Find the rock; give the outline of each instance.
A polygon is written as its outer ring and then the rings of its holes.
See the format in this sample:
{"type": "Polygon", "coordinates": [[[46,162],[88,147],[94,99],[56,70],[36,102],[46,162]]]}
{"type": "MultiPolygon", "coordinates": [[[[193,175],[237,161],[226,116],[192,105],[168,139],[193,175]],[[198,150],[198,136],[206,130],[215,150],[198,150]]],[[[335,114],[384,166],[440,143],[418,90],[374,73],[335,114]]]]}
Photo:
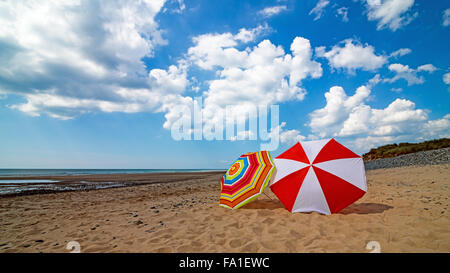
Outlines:
{"type": "Polygon", "coordinates": [[[42,240],[38,239],[40,240],[35,240],[35,242],[39,243],[43,243],[45,241],[43,240],[42,240]]]}

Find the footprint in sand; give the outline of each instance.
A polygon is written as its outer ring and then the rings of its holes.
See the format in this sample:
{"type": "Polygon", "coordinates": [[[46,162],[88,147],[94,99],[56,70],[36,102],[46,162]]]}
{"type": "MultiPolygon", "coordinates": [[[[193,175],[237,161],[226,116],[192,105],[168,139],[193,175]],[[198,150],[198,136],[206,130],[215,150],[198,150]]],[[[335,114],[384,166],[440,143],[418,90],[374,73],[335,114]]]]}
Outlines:
{"type": "Polygon", "coordinates": [[[294,230],[290,230],[290,232],[289,232],[291,236],[292,236],[296,238],[301,238],[302,237],[298,232],[294,230]]]}
{"type": "Polygon", "coordinates": [[[270,218],[266,218],[263,222],[262,220],[262,223],[270,225],[271,225],[276,221],[274,219],[269,217],[270,218]]]}
{"type": "Polygon", "coordinates": [[[297,250],[295,244],[290,241],[287,241],[285,244],[287,250],[292,253],[293,252],[297,252],[297,250]]]}
{"type": "Polygon", "coordinates": [[[256,242],[253,242],[249,243],[243,247],[242,247],[240,251],[245,252],[257,252],[259,250],[260,246],[256,242]]]}
{"type": "Polygon", "coordinates": [[[168,253],[172,252],[172,248],[170,247],[160,247],[162,248],[158,248],[152,251],[152,252],[161,253],[168,253]]]}
{"type": "Polygon", "coordinates": [[[265,249],[269,250],[272,250],[277,249],[277,243],[274,241],[268,240],[264,240],[266,241],[260,241],[261,247],[262,245],[265,249]]]}
{"type": "Polygon", "coordinates": [[[229,246],[233,248],[237,248],[241,246],[242,246],[242,240],[236,239],[234,239],[229,242],[229,246]]]}
{"type": "Polygon", "coordinates": [[[260,235],[262,234],[263,228],[261,227],[256,227],[252,229],[255,234],[260,235]]]}

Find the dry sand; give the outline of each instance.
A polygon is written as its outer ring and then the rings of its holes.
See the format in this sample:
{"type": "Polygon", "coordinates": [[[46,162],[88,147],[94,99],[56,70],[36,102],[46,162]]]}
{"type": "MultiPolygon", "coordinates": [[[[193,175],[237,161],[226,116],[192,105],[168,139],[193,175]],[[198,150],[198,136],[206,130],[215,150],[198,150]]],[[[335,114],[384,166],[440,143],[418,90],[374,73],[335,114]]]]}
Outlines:
{"type": "MultiPolygon", "coordinates": [[[[368,193],[354,204],[335,215],[321,215],[317,213],[300,213],[292,214],[285,210],[268,188],[266,192],[273,200],[263,195],[256,201],[234,211],[217,206],[220,174],[199,174],[188,180],[110,189],[33,195],[0,198],[0,252],[70,252],[65,248],[69,241],[78,241],[82,252],[370,252],[365,248],[369,241],[378,241],[382,252],[450,252],[450,233],[449,200],[450,164],[429,166],[417,166],[367,171],[368,193]]],[[[171,181],[170,174],[166,174],[166,181],[171,181]]]]}

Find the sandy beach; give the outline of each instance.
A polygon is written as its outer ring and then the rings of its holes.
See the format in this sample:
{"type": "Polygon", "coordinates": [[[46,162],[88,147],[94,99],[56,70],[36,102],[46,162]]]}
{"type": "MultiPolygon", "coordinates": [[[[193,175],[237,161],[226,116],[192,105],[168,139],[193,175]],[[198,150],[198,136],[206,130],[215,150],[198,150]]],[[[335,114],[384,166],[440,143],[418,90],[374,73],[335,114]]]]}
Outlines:
{"type": "MultiPolygon", "coordinates": [[[[138,179],[129,175],[116,175],[116,180],[131,181],[140,181],[141,185],[88,191],[76,191],[4,197],[0,197],[0,252],[70,252],[66,248],[68,241],[78,241],[82,252],[370,252],[365,248],[369,241],[378,241],[381,252],[450,252],[450,228],[449,203],[450,164],[414,166],[367,171],[368,193],[354,204],[333,215],[323,215],[316,213],[291,213],[285,210],[269,189],[254,202],[234,211],[218,206],[221,173],[159,174],[141,174],[138,179]]],[[[91,181],[110,181],[111,177],[91,176],[91,181]]]]}

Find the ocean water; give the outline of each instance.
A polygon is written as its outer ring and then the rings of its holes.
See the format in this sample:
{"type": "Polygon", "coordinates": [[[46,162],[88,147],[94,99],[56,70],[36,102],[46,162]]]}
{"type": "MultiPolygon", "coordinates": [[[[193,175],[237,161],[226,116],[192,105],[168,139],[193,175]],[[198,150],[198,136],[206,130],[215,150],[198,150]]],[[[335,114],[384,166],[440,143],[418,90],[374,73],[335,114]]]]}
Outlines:
{"type": "Polygon", "coordinates": [[[0,197],[9,194],[21,194],[29,192],[56,191],[78,190],[99,189],[122,187],[127,185],[127,183],[115,182],[92,182],[82,181],[70,183],[57,183],[61,181],[41,179],[37,178],[40,176],[72,176],[81,175],[104,174],[131,174],[154,173],[198,172],[224,171],[226,170],[212,169],[0,169],[0,197]],[[24,178],[19,180],[7,178],[18,177],[24,178]]]}
{"type": "Polygon", "coordinates": [[[154,173],[165,173],[188,172],[198,172],[221,171],[226,171],[221,169],[0,169],[0,177],[11,177],[44,176],[53,176],[76,175],[106,174],[131,174],[154,173]]]}
{"type": "Polygon", "coordinates": [[[0,180],[0,185],[3,184],[20,184],[37,183],[53,183],[58,182],[60,181],[51,180],[47,180],[41,179],[37,180],[31,179],[26,179],[22,180],[0,180]]]}

